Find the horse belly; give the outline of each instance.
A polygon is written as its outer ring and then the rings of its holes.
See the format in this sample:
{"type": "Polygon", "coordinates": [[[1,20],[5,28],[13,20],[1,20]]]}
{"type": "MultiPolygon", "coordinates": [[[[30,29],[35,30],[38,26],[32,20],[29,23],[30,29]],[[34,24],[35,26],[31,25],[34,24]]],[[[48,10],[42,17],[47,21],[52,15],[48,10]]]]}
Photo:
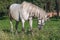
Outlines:
{"type": "Polygon", "coordinates": [[[24,20],[28,20],[29,16],[30,15],[26,12],[24,12],[20,14],[20,17],[24,19],[24,20]]]}
{"type": "Polygon", "coordinates": [[[12,18],[16,20],[17,21],[19,21],[19,13],[15,11],[16,12],[12,12],[11,14],[12,18]]]}
{"type": "Polygon", "coordinates": [[[27,20],[28,20],[29,16],[28,14],[26,15],[24,15],[24,19],[27,20]]]}

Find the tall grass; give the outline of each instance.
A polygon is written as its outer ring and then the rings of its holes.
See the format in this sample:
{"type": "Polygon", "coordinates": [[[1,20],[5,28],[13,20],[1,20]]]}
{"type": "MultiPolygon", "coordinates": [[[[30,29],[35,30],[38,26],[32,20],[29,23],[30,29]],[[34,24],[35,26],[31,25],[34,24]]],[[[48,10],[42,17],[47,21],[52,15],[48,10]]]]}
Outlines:
{"type": "MultiPolygon", "coordinates": [[[[22,26],[21,22],[19,23],[18,28],[18,34],[16,35],[15,33],[11,34],[10,30],[10,26],[9,19],[8,17],[2,17],[4,18],[0,19],[0,40],[60,40],[60,19],[51,18],[49,21],[48,20],[42,30],[38,30],[37,23],[36,19],[33,19],[33,33],[32,33],[28,31],[29,29],[29,25],[28,21],[26,21],[25,26],[26,33],[25,31],[25,33],[20,30],[22,30],[22,26]]],[[[14,31],[15,31],[15,21],[13,20],[14,27],[14,31]]]]}

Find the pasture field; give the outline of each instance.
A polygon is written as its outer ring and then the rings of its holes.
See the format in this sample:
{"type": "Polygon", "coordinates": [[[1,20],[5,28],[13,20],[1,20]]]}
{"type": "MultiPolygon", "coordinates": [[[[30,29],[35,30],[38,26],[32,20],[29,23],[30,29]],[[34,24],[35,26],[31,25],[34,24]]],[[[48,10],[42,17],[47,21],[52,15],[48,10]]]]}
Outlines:
{"type": "MultiPolygon", "coordinates": [[[[32,33],[28,31],[29,27],[29,25],[28,20],[25,24],[25,28],[26,32],[24,33],[20,30],[22,30],[22,26],[21,22],[19,22],[18,29],[18,34],[16,36],[15,31],[15,26],[14,29],[14,33],[12,35],[10,31],[10,27],[9,18],[7,17],[2,17],[4,18],[0,18],[0,40],[60,40],[60,19],[52,18],[48,21],[46,23],[42,30],[38,30],[37,23],[36,19],[33,19],[33,35],[32,33]]],[[[14,25],[15,25],[15,21],[13,20],[14,25]]]]}

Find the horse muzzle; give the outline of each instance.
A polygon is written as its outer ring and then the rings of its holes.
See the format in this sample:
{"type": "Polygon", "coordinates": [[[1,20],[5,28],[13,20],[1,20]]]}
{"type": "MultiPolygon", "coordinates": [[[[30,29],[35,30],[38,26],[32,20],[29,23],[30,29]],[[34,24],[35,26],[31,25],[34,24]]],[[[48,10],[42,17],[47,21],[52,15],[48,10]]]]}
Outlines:
{"type": "Polygon", "coordinates": [[[42,29],[44,25],[40,24],[38,26],[39,31],[40,30],[42,29]]]}

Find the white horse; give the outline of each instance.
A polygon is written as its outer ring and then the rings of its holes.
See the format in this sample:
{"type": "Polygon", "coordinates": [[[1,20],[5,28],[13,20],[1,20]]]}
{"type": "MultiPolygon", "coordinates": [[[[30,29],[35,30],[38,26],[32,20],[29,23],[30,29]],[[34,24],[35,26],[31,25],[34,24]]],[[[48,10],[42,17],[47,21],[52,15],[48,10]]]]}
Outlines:
{"type": "Polygon", "coordinates": [[[29,20],[30,27],[30,31],[32,31],[32,20],[33,16],[37,17],[38,19],[38,26],[40,30],[41,28],[44,24],[45,20],[47,20],[47,16],[45,11],[37,6],[31,3],[25,2],[25,1],[21,4],[12,4],[9,9],[10,10],[9,14],[10,18],[11,30],[13,33],[13,28],[12,19],[16,20],[16,27],[15,25],[16,29],[16,33],[17,31],[17,29],[19,21],[20,19],[22,22],[22,29],[24,32],[24,24],[26,20],[29,20]]]}
{"type": "Polygon", "coordinates": [[[11,32],[13,32],[13,26],[12,19],[16,20],[16,25],[15,26],[17,31],[17,27],[20,19],[20,9],[21,11],[20,6],[22,5],[18,4],[12,4],[9,9],[9,13],[10,21],[11,28],[11,32]]]}
{"type": "Polygon", "coordinates": [[[32,31],[32,17],[34,16],[38,18],[38,26],[40,30],[41,28],[45,23],[44,23],[48,18],[48,16],[44,10],[35,5],[31,3],[29,3],[25,1],[21,4],[21,9],[22,7],[21,11],[22,9],[21,14],[21,16],[20,14],[21,18],[23,27],[24,30],[24,24],[25,20],[29,20],[30,27],[30,31],[32,31]]]}

